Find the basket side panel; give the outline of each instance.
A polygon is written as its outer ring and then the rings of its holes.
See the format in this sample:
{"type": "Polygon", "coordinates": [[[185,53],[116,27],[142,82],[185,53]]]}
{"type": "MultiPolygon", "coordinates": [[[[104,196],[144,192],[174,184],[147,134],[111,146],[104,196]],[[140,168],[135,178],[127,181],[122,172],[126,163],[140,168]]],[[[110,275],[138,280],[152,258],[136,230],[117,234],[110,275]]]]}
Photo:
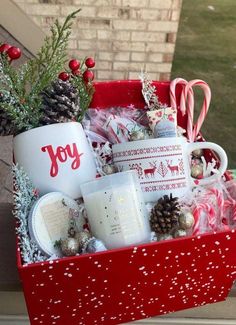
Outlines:
{"type": "Polygon", "coordinates": [[[216,234],[205,235],[196,238],[178,239],[165,242],[155,243],[78,257],[69,258],[28,266],[21,269],[21,273],[31,324],[79,324],[116,324],[172,312],[219,301],[226,298],[231,287],[236,274],[236,259],[234,249],[236,242],[236,232],[223,232],[216,234]]]}

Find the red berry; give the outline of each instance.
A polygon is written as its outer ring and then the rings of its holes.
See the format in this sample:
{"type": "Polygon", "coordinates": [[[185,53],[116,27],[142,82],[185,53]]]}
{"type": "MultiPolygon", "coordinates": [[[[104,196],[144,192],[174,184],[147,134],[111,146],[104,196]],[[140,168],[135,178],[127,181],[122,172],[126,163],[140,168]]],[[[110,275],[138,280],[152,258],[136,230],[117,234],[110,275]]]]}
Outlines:
{"type": "Polygon", "coordinates": [[[78,70],[80,66],[80,62],[78,60],[74,59],[73,59],[69,61],[69,67],[72,71],[77,70],[78,70]]]}
{"type": "Polygon", "coordinates": [[[64,81],[67,81],[69,78],[70,77],[68,73],[66,72],[61,72],[58,76],[58,78],[64,81]]]}
{"type": "Polygon", "coordinates": [[[0,47],[0,52],[2,53],[8,51],[8,49],[12,48],[11,47],[11,45],[7,44],[2,44],[0,47]]]}
{"type": "Polygon", "coordinates": [[[87,58],[85,61],[85,65],[89,68],[93,68],[95,66],[95,62],[93,58],[87,58]]]}
{"type": "Polygon", "coordinates": [[[83,78],[85,82],[88,82],[93,80],[94,78],[94,73],[90,70],[86,70],[83,74],[83,78]]]}
{"type": "Polygon", "coordinates": [[[80,70],[74,70],[73,69],[72,74],[76,76],[81,74],[80,70]]]}
{"type": "Polygon", "coordinates": [[[20,48],[18,48],[13,46],[11,47],[7,50],[7,53],[8,55],[11,60],[15,60],[19,58],[20,58],[21,54],[21,52],[20,48]]]}

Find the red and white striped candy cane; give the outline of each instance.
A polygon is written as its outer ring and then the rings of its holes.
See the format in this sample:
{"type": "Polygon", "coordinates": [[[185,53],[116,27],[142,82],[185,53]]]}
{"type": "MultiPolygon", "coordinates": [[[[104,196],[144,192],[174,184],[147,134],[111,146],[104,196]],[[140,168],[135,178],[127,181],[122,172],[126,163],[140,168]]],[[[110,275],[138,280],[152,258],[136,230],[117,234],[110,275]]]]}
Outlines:
{"type": "MultiPolygon", "coordinates": [[[[176,86],[179,84],[186,86],[188,83],[189,82],[182,78],[176,78],[170,82],[170,104],[172,108],[178,109],[176,99],[176,86]]],[[[184,93],[184,87],[182,88],[180,99],[180,103],[179,107],[182,114],[183,115],[187,114],[186,113],[186,103],[184,93]]],[[[193,91],[191,91],[191,92],[192,98],[193,100],[193,91]]]]}
{"type": "Polygon", "coordinates": [[[202,213],[204,212],[206,213],[206,217],[208,221],[209,226],[212,230],[216,231],[218,228],[216,222],[216,216],[215,211],[212,205],[208,203],[200,203],[202,204],[198,204],[193,211],[193,215],[195,220],[194,230],[193,231],[193,235],[197,235],[197,234],[201,233],[201,222],[200,218],[202,218],[202,213]]]}
{"type": "Polygon", "coordinates": [[[187,126],[187,136],[190,142],[194,142],[195,141],[198,134],[204,121],[208,111],[211,99],[211,92],[210,88],[206,82],[202,80],[196,79],[189,82],[188,83],[185,88],[184,91],[185,102],[189,103],[188,104],[187,111],[188,115],[187,126]],[[192,87],[195,87],[193,86],[197,86],[201,87],[204,93],[204,99],[200,114],[195,125],[193,124],[194,110],[194,101],[192,98],[192,87]]]}

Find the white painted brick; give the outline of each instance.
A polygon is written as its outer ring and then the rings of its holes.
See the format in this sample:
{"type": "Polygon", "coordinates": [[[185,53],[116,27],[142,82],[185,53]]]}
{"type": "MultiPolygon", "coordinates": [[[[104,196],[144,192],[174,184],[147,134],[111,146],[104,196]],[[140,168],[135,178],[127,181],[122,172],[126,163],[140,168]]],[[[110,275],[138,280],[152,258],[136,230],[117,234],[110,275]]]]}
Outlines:
{"type": "Polygon", "coordinates": [[[124,74],[123,72],[111,71],[98,71],[97,73],[99,81],[100,80],[111,80],[118,79],[116,80],[122,79],[120,80],[124,79],[124,74]]]}
{"type": "Polygon", "coordinates": [[[151,31],[155,31],[172,32],[176,32],[178,28],[178,23],[173,21],[157,21],[155,22],[149,22],[148,25],[148,30],[151,31]]]}
{"type": "Polygon", "coordinates": [[[157,63],[163,62],[163,54],[161,53],[148,53],[147,58],[147,62],[159,62],[157,63]]]}
{"type": "Polygon", "coordinates": [[[103,70],[111,70],[112,68],[112,62],[106,61],[98,61],[96,64],[96,68],[98,71],[103,70]]]}
{"type": "Polygon", "coordinates": [[[74,0],[72,1],[74,6],[75,5],[78,7],[76,8],[81,8],[83,6],[97,5],[96,4],[97,1],[91,0],[74,0]]]}
{"type": "Polygon", "coordinates": [[[144,68],[144,64],[143,63],[129,62],[131,63],[121,62],[114,62],[113,64],[113,68],[114,70],[123,71],[123,70],[126,71],[135,71],[139,72],[144,68]]]}
{"type": "Polygon", "coordinates": [[[87,40],[92,39],[96,39],[97,35],[97,34],[96,30],[86,29],[82,30],[84,29],[79,29],[78,31],[77,29],[77,34],[70,35],[72,36],[70,37],[74,37],[74,36],[79,38],[80,39],[85,39],[87,40]]]}
{"type": "Polygon", "coordinates": [[[121,30],[119,29],[126,30],[145,30],[146,28],[146,22],[142,21],[128,20],[129,21],[119,20],[115,20],[111,23],[113,24],[113,28],[116,29],[121,30]]]}
{"type": "Polygon", "coordinates": [[[177,9],[181,8],[182,4],[182,0],[172,0],[172,7],[173,9],[177,9]]]}
{"type": "Polygon", "coordinates": [[[142,52],[132,52],[131,55],[131,61],[144,62],[145,62],[146,58],[146,53],[142,52]]]}
{"type": "MultiPolygon", "coordinates": [[[[160,74],[158,73],[153,73],[147,72],[149,79],[150,80],[154,80],[152,81],[159,80],[160,74]]],[[[139,78],[139,72],[137,75],[137,72],[131,72],[133,71],[129,72],[129,79],[134,80],[140,79],[139,78]]]]}
{"type": "Polygon", "coordinates": [[[87,19],[88,24],[91,29],[107,29],[109,30],[111,26],[111,20],[109,19],[102,19],[92,18],[94,19],[89,19],[89,22],[87,19]]]}
{"type": "Polygon", "coordinates": [[[83,6],[108,6],[112,5],[112,1],[110,0],[73,0],[73,4],[76,5],[78,5],[79,8],[83,6]]]}
{"type": "Polygon", "coordinates": [[[116,51],[126,51],[128,50],[133,51],[145,51],[145,43],[143,42],[130,42],[114,41],[113,44],[113,50],[116,51]]]}
{"type": "Polygon", "coordinates": [[[98,39],[103,40],[109,40],[110,38],[110,41],[113,37],[111,36],[113,36],[113,32],[109,30],[98,30],[97,33],[98,39]]]}
{"type": "Polygon", "coordinates": [[[165,33],[161,33],[155,32],[157,33],[151,32],[132,32],[131,36],[131,40],[134,41],[152,42],[158,42],[160,43],[165,41],[166,35],[165,33]]]}
{"type": "MultiPolygon", "coordinates": [[[[81,11],[78,13],[77,18],[78,20],[81,17],[95,17],[96,10],[95,7],[83,7],[81,11]]],[[[61,14],[62,16],[66,16],[70,14],[74,11],[78,10],[80,8],[77,6],[72,6],[66,5],[68,6],[61,6],[61,14]]]]}
{"type": "Polygon", "coordinates": [[[122,4],[123,0],[113,0],[112,3],[112,5],[121,7],[123,4],[123,2],[122,4]]]}
{"type": "Polygon", "coordinates": [[[119,9],[114,7],[109,6],[109,7],[102,6],[98,8],[97,7],[96,17],[103,18],[116,18],[120,17],[118,15],[119,9]]]}
{"type": "Polygon", "coordinates": [[[149,52],[153,52],[168,53],[172,53],[174,52],[175,44],[169,43],[147,43],[146,47],[146,51],[149,52]]]}
{"type": "Polygon", "coordinates": [[[174,21],[179,21],[180,15],[180,10],[173,10],[171,14],[171,20],[174,21]]]}
{"type": "Polygon", "coordinates": [[[69,39],[68,42],[68,49],[77,49],[78,48],[77,41],[78,40],[73,39],[69,39]]]}
{"type": "Polygon", "coordinates": [[[146,62],[145,67],[147,71],[156,72],[162,73],[162,72],[166,73],[164,72],[169,72],[171,71],[171,67],[172,65],[168,63],[159,63],[161,64],[155,63],[157,64],[153,63],[147,63],[146,62]]]}
{"type": "MultiPolygon", "coordinates": [[[[88,29],[90,28],[91,30],[91,25],[90,20],[89,20],[85,18],[81,18],[81,17],[75,21],[73,26],[76,26],[76,22],[77,22],[77,28],[80,29],[88,29]]],[[[63,16],[63,20],[65,19],[63,16]]]]}
{"type": "Polygon", "coordinates": [[[114,61],[129,61],[130,57],[130,52],[116,52],[118,53],[114,53],[114,61]]]}
{"type": "Polygon", "coordinates": [[[140,9],[140,19],[149,20],[157,20],[161,19],[161,10],[146,9],[142,9],[141,11],[140,9]]]}
{"type": "Polygon", "coordinates": [[[112,48],[112,42],[111,42],[108,40],[104,41],[106,40],[102,41],[104,40],[97,40],[96,42],[96,46],[99,51],[110,51],[112,48]]]}
{"type": "Polygon", "coordinates": [[[128,74],[126,72],[114,71],[113,70],[112,77],[113,81],[114,79],[117,80],[127,79],[128,78],[128,74]]]}
{"type": "Polygon", "coordinates": [[[135,7],[139,7],[144,8],[148,6],[148,0],[123,0],[123,5],[126,6],[135,7]]]}
{"type": "Polygon", "coordinates": [[[172,4],[172,0],[150,0],[149,6],[150,8],[165,9],[170,9],[172,4]]]}
{"type": "Polygon", "coordinates": [[[131,36],[131,33],[128,31],[113,31],[113,39],[116,40],[126,41],[130,40],[131,36]]]}
{"type": "Polygon", "coordinates": [[[79,40],[78,43],[78,49],[81,50],[79,49],[84,50],[92,50],[96,49],[96,43],[92,41],[86,40],[79,40]]]}
{"type": "Polygon", "coordinates": [[[99,60],[114,61],[114,53],[112,52],[108,52],[100,51],[99,54],[99,60]]]}

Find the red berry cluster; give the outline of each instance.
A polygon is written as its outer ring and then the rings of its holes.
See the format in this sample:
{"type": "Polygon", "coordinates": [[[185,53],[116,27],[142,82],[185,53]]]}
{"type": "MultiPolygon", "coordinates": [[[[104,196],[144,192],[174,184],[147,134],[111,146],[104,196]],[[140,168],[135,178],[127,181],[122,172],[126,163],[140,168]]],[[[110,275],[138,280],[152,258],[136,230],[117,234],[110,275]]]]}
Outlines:
{"type": "Polygon", "coordinates": [[[21,55],[21,51],[20,48],[18,48],[14,46],[8,45],[10,44],[5,43],[0,46],[0,53],[6,53],[10,60],[10,61],[14,60],[19,59],[21,55]]]}
{"type": "MultiPolygon", "coordinates": [[[[85,61],[86,70],[82,73],[84,81],[87,82],[91,81],[94,79],[94,75],[93,71],[89,70],[95,66],[95,62],[94,59],[89,57],[85,61]]],[[[80,67],[80,62],[78,61],[79,60],[73,59],[69,61],[69,64],[68,64],[72,74],[75,76],[81,74],[80,67]]],[[[58,76],[60,80],[66,81],[70,78],[70,74],[67,72],[63,71],[58,76]]]]}

